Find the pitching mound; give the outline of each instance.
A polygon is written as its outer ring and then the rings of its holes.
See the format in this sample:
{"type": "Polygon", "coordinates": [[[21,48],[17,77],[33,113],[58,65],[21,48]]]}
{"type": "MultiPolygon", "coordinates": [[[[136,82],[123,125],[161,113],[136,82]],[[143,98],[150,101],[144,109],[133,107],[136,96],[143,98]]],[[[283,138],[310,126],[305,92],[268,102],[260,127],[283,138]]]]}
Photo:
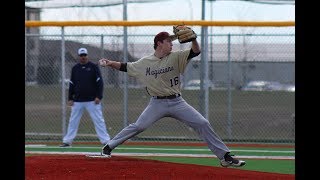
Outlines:
{"type": "Polygon", "coordinates": [[[207,179],[224,180],[233,180],[237,179],[254,180],[260,179],[271,180],[293,180],[295,179],[294,175],[290,175],[267,173],[230,168],[214,167],[195,165],[162,162],[153,160],[146,160],[134,158],[112,156],[111,158],[89,158],[85,156],[76,155],[54,155],[42,156],[33,156],[25,157],[25,180],[36,180],[41,179],[50,180],[65,179],[86,180],[113,179],[117,180],[126,179],[150,179],[154,180],[159,179],[199,179],[203,180],[207,179]]]}

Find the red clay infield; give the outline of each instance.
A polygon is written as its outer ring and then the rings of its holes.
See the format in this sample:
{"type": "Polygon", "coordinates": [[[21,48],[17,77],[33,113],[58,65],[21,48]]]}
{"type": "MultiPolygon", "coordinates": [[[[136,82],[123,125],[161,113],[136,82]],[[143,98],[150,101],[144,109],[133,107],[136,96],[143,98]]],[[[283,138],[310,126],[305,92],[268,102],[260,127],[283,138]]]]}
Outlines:
{"type": "Polygon", "coordinates": [[[28,180],[95,180],[107,180],[111,179],[118,180],[141,179],[156,180],[176,180],[180,179],[187,180],[197,179],[204,180],[208,179],[221,180],[290,180],[294,180],[295,176],[291,175],[250,171],[240,169],[205,166],[173,163],[125,157],[115,156],[111,158],[89,158],[82,155],[50,155],[46,156],[42,155],[40,156],[29,156],[25,157],[25,179],[28,180]]]}

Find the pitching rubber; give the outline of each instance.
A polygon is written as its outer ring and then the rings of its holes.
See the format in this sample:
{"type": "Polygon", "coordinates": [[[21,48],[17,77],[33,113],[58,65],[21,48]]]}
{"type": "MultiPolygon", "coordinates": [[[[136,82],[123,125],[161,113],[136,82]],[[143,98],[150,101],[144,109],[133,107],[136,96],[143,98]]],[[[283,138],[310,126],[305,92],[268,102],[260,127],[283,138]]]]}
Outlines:
{"type": "Polygon", "coordinates": [[[93,158],[111,158],[111,155],[107,155],[95,154],[87,154],[86,157],[93,158]]]}

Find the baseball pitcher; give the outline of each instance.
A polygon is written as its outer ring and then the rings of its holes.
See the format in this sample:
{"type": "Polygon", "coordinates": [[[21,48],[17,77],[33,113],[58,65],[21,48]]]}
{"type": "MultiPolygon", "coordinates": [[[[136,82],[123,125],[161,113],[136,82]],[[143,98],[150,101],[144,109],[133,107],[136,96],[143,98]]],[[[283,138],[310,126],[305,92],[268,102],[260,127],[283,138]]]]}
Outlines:
{"type": "Polygon", "coordinates": [[[185,101],[182,96],[180,87],[180,75],[184,73],[186,67],[192,58],[200,54],[200,49],[195,32],[189,27],[179,25],[173,27],[174,36],[166,32],[159,32],[154,38],[154,54],[142,58],[135,62],[124,63],[103,58],[99,60],[99,64],[104,67],[108,66],[121,71],[127,72],[129,76],[133,76],[139,79],[146,87],[147,92],[151,97],[148,105],[139,117],[136,122],[129,125],[121,131],[102,148],[101,155],[111,157],[111,151],[118,146],[130,138],[142,132],[159,120],[164,117],[171,117],[193,128],[208,145],[208,148],[219,158],[221,166],[226,167],[230,166],[239,167],[245,165],[245,161],[236,159],[231,156],[228,148],[214,131],[208,120],[206,119],[196,110],[185,101]],[[172,52],[172,41],[177,39],[182,43],[191,42],[191,49],[172,52]]]}

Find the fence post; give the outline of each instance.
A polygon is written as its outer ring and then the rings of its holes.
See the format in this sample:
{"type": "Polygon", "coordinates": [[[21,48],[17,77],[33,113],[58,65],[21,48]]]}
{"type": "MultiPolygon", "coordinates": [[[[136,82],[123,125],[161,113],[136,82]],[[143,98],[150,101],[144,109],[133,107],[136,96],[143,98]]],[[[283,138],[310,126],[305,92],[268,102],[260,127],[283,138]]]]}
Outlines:
{"type": "Polygon", "coordinates": [[[232,69],[231,62],[231,56],[230,58],[231,50],[231,36],[229,32],[228,37],[228,70],[228,108],[227,113],[228,121],[227,125],[228,123],[227,131],[228,129],[228,138],[231,139],[232,137],[232,95],[231,84],[232,74],[231,67],[232,69]]]}
{"type": "Polygon", "coordinates": [[[208,28],[207,26],[203,26],[202,28],[201,39],[201,54],[200,73],[200,99],[199,107],[200,105],[200,113],[207,119],[209,118],[208,113],[208,103],[209,99],[208,84],[208,55],[207,57],[208,51],[208,40],[207,42],[208,36],[208,28]]]}
{"type": "MultiPolygon", "coordinates": [[[[124,126],[125,128],[128,124],[128,82],[127,73],[123,73],[124,81],[123,87],[124,87],[124,122],[124,126]]],[[[124,26],[124,39],[123,51],[124,61],[125,63],[128,62],[128,52],[127,54],[128,47],[128,43],[127,38],[128,40],[127,30],[127,26],[124,26]]],[[[126,21],[127,19],[127,1],[125,0],[123,2],[124,9],[123,12],[123,20],[126,21]]]]}
{"type": "Polygon", "coordinates": [[[65,74],[65,41],[64,30],[64,26],[62,26],[61,29],[61,74],[62,92],[62,126],[62,135],[64,136],[66,133],[66,94],[65,80],[66,75],[65,74]]]}

